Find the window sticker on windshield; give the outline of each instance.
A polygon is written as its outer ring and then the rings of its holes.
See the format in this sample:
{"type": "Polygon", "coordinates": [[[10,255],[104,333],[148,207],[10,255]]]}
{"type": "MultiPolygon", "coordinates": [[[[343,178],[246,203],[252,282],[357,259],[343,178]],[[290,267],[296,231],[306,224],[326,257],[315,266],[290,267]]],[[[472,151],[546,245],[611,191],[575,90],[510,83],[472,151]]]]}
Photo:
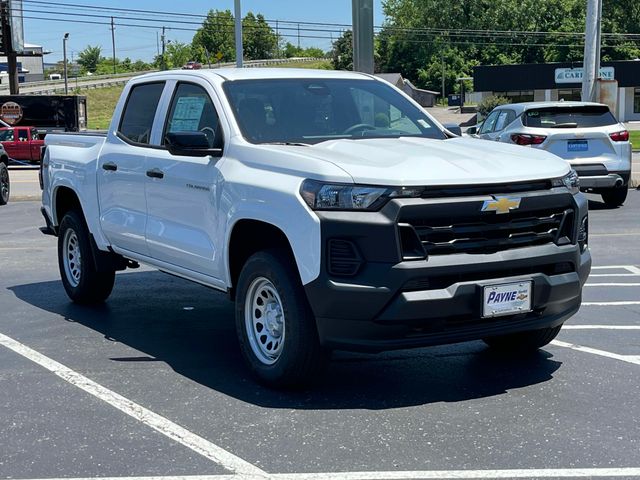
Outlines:
{"type": "Polygon", "coordinates": [[[422,119],[418,119],[417,121],[423,128],[427,129],[431,128],[431,127],[426,120],[422,119]]]}
{"type": "Polygon", "coordinates": [[[203,110],[206,102],[206,98],[202,96],[178,97],[171,121],[169,132],[192,131],[197,131],[199,126],[203,110]]]}

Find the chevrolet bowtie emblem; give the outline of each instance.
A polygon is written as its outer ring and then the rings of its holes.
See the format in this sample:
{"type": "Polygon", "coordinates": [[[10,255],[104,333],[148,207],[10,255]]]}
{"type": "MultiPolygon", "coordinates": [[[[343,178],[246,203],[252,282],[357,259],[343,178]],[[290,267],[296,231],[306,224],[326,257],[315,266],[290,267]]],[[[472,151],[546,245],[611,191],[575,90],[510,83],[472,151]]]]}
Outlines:
{"type": "Polygon", "coordinates": [[[494,200],[488,201],[484,201],[481,211],[486,212],[494,211],[498,214],[504,214],[516,209],[520,207],[521,198],[517,197],[503,197],[495,196],[494,200]]]}

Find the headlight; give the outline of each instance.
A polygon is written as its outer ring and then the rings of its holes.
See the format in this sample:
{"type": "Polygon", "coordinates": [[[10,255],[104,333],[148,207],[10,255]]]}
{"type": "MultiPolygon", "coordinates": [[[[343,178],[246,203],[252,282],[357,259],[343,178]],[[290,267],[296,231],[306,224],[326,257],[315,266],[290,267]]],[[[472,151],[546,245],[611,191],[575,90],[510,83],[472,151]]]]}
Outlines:
{"type": "Polygon", "coordinates": [[[353,210],[374,211],[380,209],[390,198],[412,198],[419,197],[424,189],[420,187],[386,187],[349,184],[328,183],[312,180],[306,180],[301,184],[300,194],[310,208],[314,210],[353,210]]]}
{"type": "Polygon", "coordinates": [[[565,186],[573,194],[577,194],[580,190],[580,184],[578,174],[572,169],[568,174],[563,177],[554,179],[552,181],[552,187],[560,187],[565,186]]]}

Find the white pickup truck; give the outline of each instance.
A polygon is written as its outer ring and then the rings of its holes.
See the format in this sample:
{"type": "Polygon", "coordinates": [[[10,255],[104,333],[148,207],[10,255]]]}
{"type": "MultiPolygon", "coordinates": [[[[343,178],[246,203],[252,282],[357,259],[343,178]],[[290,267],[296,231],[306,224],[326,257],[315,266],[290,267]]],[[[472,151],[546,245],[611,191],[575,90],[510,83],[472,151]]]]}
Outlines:
{"type": "Polygon", "coordinates": [[[279,69],[222,69],[152,73],[131,80],[124,89],[107,134],[48,134],[42,174],[45,230],[58,236],[59,267],[66,292],[75,303],[103,302],[111,293],[116,271],[142,263],[228,293],[236,305],[236,324],[242,352],[251,370],[265,383],[281,386],[307,382],[325,363],[331,349],[379,351],[482,339],[491,347],[528,351],[548,344],[580,306],[582,287],[589,273],[587,202],[568,163],[546,152],[456,137],[399,90],[375,77],[359,73],[279,69]]]}

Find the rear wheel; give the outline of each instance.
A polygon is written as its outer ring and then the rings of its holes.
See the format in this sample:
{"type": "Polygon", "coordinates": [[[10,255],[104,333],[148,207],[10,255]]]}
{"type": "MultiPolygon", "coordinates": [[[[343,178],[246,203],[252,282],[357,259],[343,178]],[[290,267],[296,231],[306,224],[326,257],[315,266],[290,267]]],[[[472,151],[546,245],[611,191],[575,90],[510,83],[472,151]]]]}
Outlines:
{"type": "Polygon", "coordinates": [[[607,206],[614,208],[623,205],[627,197],[628,191],[628,187],[624,186],[625,187],[613,188],[606,190],[601,193],[603,200],[607,206]]]}
{"type": "Polygon", "coordinates": [[[68,295],[74,302],[84,304],[94,304],[103,302],[111,293],[115,279],[115,270],[103,271],[97,271],[93,259],[93,254],[88,229],[81,215],[74,210],[66,213],[61,222],[58,240],[58,252],[59,268],[63,285],[68,295]]]}
{"type": "Polygon", "coordinates": [[[236,313],[236,329],[244,359],[251,370],[259,380],[270,386],[281,387],[294,387],[310,383],[326,364],[327,355],[320,345],[314,317],[306,298],[293,261],[285,251],[277,249],[270,249],[252,255],[244,265],[237,284],[236,313]]]}
{"type": "Polygon", "coordinates": [[[504,335],[485,338],[483,341],[489,346],[497,350],[511,352],[522,352],[524,353],[534,351],[550,343],[555,338],[562,328],[562,325],[559,326],[504,335]]]}
{"type": "Polygon", "coordinates": [[[0,205],[4,205],[8,203],[9,199],[10,191],[10,181],[7,167],[5,163],[0,162],[0,205]]]}

